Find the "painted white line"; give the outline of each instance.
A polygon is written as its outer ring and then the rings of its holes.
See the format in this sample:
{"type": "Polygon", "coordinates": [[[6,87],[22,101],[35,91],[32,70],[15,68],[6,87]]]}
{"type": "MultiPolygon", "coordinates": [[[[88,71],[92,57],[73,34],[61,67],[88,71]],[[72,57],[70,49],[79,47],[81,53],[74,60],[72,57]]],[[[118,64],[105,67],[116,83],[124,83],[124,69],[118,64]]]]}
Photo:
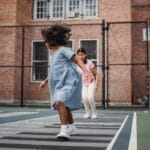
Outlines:
{"type": "Polygon", "coordinates": [[[58,117],[55,117],[59,115],[53,115],[51,116],[41,117],[28,119],[19,121],[12,122],[0,124],[0,128],[4,126],[6,127],[6,126],[10,127],[11,126],[23,126],[21,125],[26,126],[31,126],[29,125],[33,126],[32,125],[44,126],[49,125],[53,123],[58,123],[59,119],[58,121],[58,117]]]}
{"type": "Polygon", "coordinates": [[[77,122],[76,120],[75,124],[78,125],[83,125],[83,127],[86,123],[86,125],[92,125],[90,126],[95,125],[99,126],[97,125],[102,126],[109,126],[107,127],[116,126],[120,126],[122,124],[120,123],[99,123],[95,122],[97,123],[93,122],[83,122],[85,123],[82,122],[77,122]]]}
{"type": "Polygon", "coordinates": [[[126,122],[129,116],[127,115],[125,119],[124,120],[124,121],[121,126],[112,140],[107,147],[106,150],[111,150],[118,137],[126,122]]]}
{"type": "Polygon", "coordinates": [[[132,124],[132,128],[130,138],[128,150],[137,150],[137,119],[136,112],[134,112],[132,124]]]}
{"type": "Polygon", "coordinates": [[[39,114],[39,112],[13,112],[9,113],[6,113],[0,114],[0,118],[4,117],[8,117],[17,116],[26,115],[39,114]]]}

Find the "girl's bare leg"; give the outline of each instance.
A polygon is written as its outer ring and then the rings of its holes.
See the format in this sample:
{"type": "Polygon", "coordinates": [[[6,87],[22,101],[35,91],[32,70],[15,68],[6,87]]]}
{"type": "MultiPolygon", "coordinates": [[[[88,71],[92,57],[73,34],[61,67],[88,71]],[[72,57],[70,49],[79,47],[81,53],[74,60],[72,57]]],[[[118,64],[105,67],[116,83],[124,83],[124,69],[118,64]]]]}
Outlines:
{"type": "Polygon", "coordinates": [[[66,107],[65,107],[63,102],[59,101],[58,100],[55,104],[55,106],[58,111],[59,116],[61,124],[61,129],[59,134],[56,135],[58,136],[56,136],[58,140],[69,140],[70,138],[70,136],[68,128],[69,121],[68,117],[68,113],[66,107]]]}
{"type": "Polygon", "coordinates": [[[73,117],[71,111],[70,112],[69,108],[66,108],[67,111],[68,121],[69,124],[73,124],[73,117]]]}
{"type": "Polygon", "coordinates": [[[64,105],[64,103],[60,101],[57,101],[55,105],[58,111],[61,124],[61,125],[65,125],[69,124],[68,113],[68,111],[64,105]]]}
{"type": "Polygon", "coordinates": [[[67,108],[68,116],[69,125],[68,128],[69,126],[69,131],[70,135],[76,135],[77,133],[77,129],[74,123],[72,114],[70,110],[68,109],[70,108],[67,108]]]}

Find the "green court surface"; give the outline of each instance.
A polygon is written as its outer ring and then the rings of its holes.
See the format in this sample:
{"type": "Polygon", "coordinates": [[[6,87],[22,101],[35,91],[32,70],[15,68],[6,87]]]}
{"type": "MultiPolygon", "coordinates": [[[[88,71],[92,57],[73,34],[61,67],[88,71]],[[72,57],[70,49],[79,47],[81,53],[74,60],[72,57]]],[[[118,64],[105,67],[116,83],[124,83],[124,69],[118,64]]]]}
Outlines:
{"type": "Polygon", "coordinates": [[[150,112],[144,113],[145,112],[140,112],[138,113],[137,114],[137,150],[150,150],[150,112]]]}

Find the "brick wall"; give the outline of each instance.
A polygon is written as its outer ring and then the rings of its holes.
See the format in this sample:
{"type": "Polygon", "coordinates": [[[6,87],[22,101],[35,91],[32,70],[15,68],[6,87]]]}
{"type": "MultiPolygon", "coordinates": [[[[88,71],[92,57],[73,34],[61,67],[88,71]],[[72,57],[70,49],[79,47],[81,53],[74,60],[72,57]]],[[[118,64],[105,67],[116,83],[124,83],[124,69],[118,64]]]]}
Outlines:
{"type": "MultiPolygon", "coordinates": [[[[10,66],[14,64],[15,44],[15,29],[11,28],[0,28],[0,33],[1,37],[0,41],[0,65],[10,66]]],[[[2,97],[2,101],[6,99],[14,99],[14,68],[11,67],[3,68],[1,66],[0,71],[0,94],[2,97]]]]}
{"type": "Polygon", "coordinates": [[[8,1],[4,0],[1,0],[0,3],[0,22],[1,26],[3,24],[5,25],[16,24],[16,12],[17,0],[6,0],[8,1]]]}
{"type": "MultiPolygon", "coordinates": [[[[138,23],[133,25],[132,26],[132,62],[135,63],[147,63],[147,41],[144,41],[143,38],[143,29],[146,28],[146,23],[138,23]]],[[[133,99],[133,103],[137,103],[137,99],[143,97],[141,96],[147,95],[146,88],[146,80],[145,76],[147,72],[147,67],[146,65],[144,66],[133,66],[132,69],[132,91],[134,94],[133,99]]],[[[146,21],[149,17],[150,19],[150,1],[148,0],[133,0],[132,3],[132,18],[133,20],[137,20],[146,21]]]]}
{"type": "Polygon", "coordinates": [[[29,24],[30,21],[32,17],[32,1],[34,0],[27,0],[21,1],[23,0],[17,0],[17,10],[16,14],[17,12],[16,20],[17,24],[29,24]]]}
{"type": "Polygon", "coordinates": [[[109,38],[108,45],[108,52],[109,64],[110,64],[108,72],[109,84],[109,95],[110,101],[114,103],[114,102],[118,103],[119,102],[126,103],[130,103],[131,101],[131,70],[129,66],[125,64],[130,64],[131,62],[131,24],[111,24],[110,27],[108,35],[108,40],[109,38]]]}
{"type": "MultiPolygon", "coordinates": [[[[15,40],[16,36],[16,32],[15,28],[0,28],[0,59],[0,65],[7,65],[9,66],[14,65],[15,57],[15,44],[16,44],[15,40]]],[[[0,89],[1,101],[6,102],[6,100],[14,100],[14,87],[15,83],[14,78],[14,68],[10,67],[6,68],[2,67],[4,68],[0,68],[0,89]]],[[[16,23],[16,12],[17,0],[1,0],[0,3],[0,25],[15,25],[16,23]]]]}
{"type": "Polygon", "coordinates": [[[131,0],[118,0],[120,1],[116,0],[100,0],[100,4],[99,8],[100,12],[100,18],[104,19],[108,21],[126,21],[126,20],[130,21],[131,19],[131,0]]]}
{"type": "Polygon", "coordinates": [[[133,0],[132,5],[132,18],[135,20],[144,20],[148,18],[150,18],[150,1],[148,0],[133,0]]]}

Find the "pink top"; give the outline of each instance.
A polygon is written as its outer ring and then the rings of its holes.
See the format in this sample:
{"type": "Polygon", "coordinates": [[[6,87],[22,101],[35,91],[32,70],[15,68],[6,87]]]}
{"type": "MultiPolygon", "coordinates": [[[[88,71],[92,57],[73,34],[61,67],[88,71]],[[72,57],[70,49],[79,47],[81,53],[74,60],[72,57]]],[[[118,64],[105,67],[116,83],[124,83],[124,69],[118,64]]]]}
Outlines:
{"type": "Polygon", "coordinates": [[[89,77],[88,77],[83,72],[79,66],[78,69],[79,71],[82,74],[82,82],[83,82],[83,84],[88,84],[91,83],[95,78],[94,78],[94,75],[93,76],[92,69],[95,67],[93,63],[91,60],[87,60],[87,63],[85,64],[85,66],[87,69],[89,73],[89,77]],[[90,78],[89,78],[90,77],[90,78]]]}

